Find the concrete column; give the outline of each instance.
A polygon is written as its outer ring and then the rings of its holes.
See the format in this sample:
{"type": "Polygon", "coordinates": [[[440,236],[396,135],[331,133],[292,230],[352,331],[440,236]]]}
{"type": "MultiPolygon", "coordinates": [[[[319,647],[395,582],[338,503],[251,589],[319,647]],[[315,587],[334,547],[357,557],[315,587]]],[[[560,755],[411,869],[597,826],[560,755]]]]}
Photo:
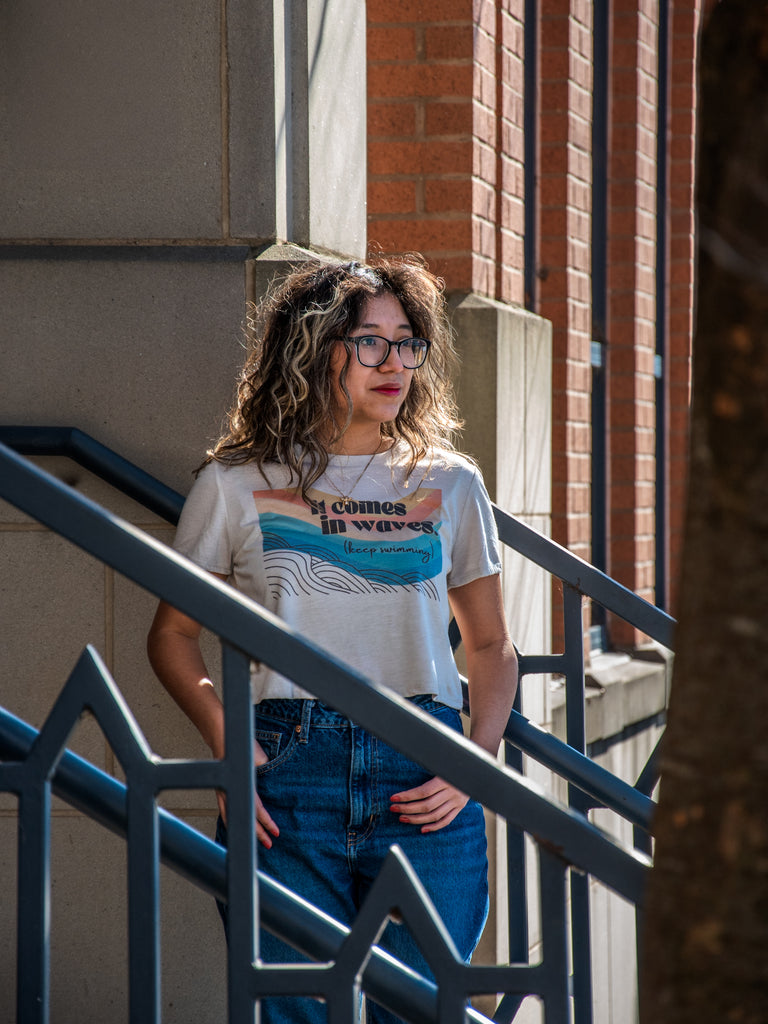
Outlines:
{"type": "Polygon", "coordinates": [[[41,0],[1,11],[0,90],[5,101],[0,116],[1,223],[4,240],[245,242],[259,245],[280,240],[357,256],[365,253],[366,143],[365,5],[338,0],[231,0],[221,5],[202,0],[158,5],[146,0],[127,5],[91,0],[52,9],[41,0]]]}
{"type": "MultiPolygon", "coordinates": [[[[460,411],[466,425],[461,441],[461,449],[477,459],[492,499],[508,512],[545,534],[550,536],[551,510],[551,323],[522,309],[472,294],[454,296],[450,305],[462,364],[457,388],[460,411]]],[[[551,650],[551,583],[548,575],[510,549],[502,549],[502,582],[508,623],[513,640],[521,653],[544,653],[551,650]]],[[[507,897],[506,856],[506,825],[501,819],[486,815],[489,852],[489,880],[492,894],[489,919],[474,961],[490,963],[506,962],[509,954],[507,923],[511,903],[513,913],[522,913],[514,893],[507,897]]],[[[549,722],[551,715],[548,678],[530,675],[523,680],[523,710],[527,717],[542,724],[549,722]]],[[[529,940],[534,953],[540,938],[537,900],[529,899],[529,940]]],[[[495,1008],[493,999],[479,999],[474,1003],[487,1014],[495,1008]]],[[[535,880],[536,862],[528,849],[528,875],[535,880]]],[[[533,776],[544,785],[549,781],[543,770],[533,776]]]]}

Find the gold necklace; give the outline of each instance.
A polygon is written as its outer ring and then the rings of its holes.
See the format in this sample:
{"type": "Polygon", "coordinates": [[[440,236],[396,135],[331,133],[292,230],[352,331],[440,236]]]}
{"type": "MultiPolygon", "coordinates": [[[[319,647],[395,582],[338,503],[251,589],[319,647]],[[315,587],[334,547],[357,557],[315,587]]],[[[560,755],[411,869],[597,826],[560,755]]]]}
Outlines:
{"type": "Polygon", "coordinates": [[[349,494],[344,494],[333,481],[328,473],[328,467],[326,467],[325,474],[325,478],[332,487],[339,495],[344,503],[348,503],[351,499],[351,495],[369,468],[374,458],[378,453],[381,447],[381,441],[376,449],[371,455],[367,461],[363,469],[349,489],[349,494]]]}

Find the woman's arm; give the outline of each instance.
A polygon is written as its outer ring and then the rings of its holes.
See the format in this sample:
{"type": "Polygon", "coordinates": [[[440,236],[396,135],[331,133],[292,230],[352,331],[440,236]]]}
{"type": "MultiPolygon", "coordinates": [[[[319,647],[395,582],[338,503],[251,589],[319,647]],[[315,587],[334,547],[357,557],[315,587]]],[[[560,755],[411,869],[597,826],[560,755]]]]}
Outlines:
{"type": "MultiPolygon", "coordinates": [[[[198,623],[165,602],[160,602],[148,636],[148,651],[150,663],[163,686],[196,727],[216,759],[222,759],[225,750],[224,708],[207,671],[199,645],[200,627],[198,623]]],[[[272,847],[271,835],[278,836],[279,830],[257,796],[257,837],[265,846],[272,847]]],[[[259,744],[255,742],[255,764],[266,763],[267,757],[259,744]]],[[[226,821],[226,800],[224,794],[217,791],[217,798],[222,816],[226,821]]],[[[227,577],[216,575],[222,580],[227,577]]]]}
{"type": "Polygon", "coordinates": [[[470,738],[489,753],[496,756],[512,707],[518,684],[518,667],[515,649],[508,632],[503,604],[500,574],[480,578],[449,592],[449,600],[461,633],[467,664],[471,719],[470,738]]]}
{"type": "MultiPolygon", "coordinates": [[[[517,657],[507,629],[499,574],[474,580],[449,592],[450,603],[461,633],[467,661],[471,719],[470,739],[495,757],[512,708],[518,680],[517,657]]],[[[436,776],[420,787],[393,795],[391,810],[400,815],[402,821],[421,826],[421,832],[435,831],[448,825],[467,803],[468,797],[440,778],[436,776]]]]}

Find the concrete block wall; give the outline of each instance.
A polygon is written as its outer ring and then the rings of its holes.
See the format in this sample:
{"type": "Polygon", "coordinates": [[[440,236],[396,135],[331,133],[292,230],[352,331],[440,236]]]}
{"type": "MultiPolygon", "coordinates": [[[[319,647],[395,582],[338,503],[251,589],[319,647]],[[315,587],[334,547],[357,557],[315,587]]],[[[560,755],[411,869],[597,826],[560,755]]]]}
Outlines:
{"type": "MultiPolygon", "coordinates": [[[[0,288],[17,297],[6,316],[8,368],[0,380],[0,403],[7,423],[76,425],[177,489],[188,491],[192,468],[218,429],[240,358],[245,278],[243,259],[187,262],[119,251],[114,258],[28,258],[0,261],[0,288]]],[[[202,743],[154,678],[145,656],[145,636],[154,611],[155,599],[6,504],[0,506],[0,622],[2,626],[0,704],[39,728],[86,643],[94,644],[106,662],[155,752],[163,756],[207,757],[202,743]]],[[[53,820],[51,1020],[62,1021],[128,1020],[125,867],[123,843],[56,800],[53,820]]],[[[217,1022],[225,1016],[225,947],[214,903],[164,869],[162,879],[163,977],[163,1020],[217,1022]]],[[[172,529],[67,459],[39,459],[43,468],[162,541],[171,541],[172,529]]],[[[15,1020],[15,907],[13,897],[1,901],[0,1020],[15,1020]]],[[[208,834],[213,835],[215,802],[211,793],[164,794],[162,803],[208,834]]],[[[120,774],[116,759],[95,722],[87,717],[73,735],[71,747],[103,770],[120,774]]],[[[15,799],[5,796],[0,811],[0,871],[10,879],[16,872],[15,799]]],[[[209,645],[209,657],[215,670],[216,648],[209,645]]]]}
{"type": "MultiPolygon", "coordinates": [[[[519,308],[473,294],[456,293],[450,302],[461,362],[457,396],[466,425],[461,441],[462,449],[477,459],[491,496],[500,506],[548,536],[550,532],[551,506],[550,448],[551,442],[551,327],[546,321],[519,308]]],[[[548,574],[504,546],[502,583],[509,627],[515,644],[522,653],[545,653],[551,651],[551,588],[548,574]]],[[[509,958],[506,862],[506,827],[504,822],[488,814],[487,823],[491,887],[495,894],[486,929],[475,957],[475,962],[507,962],[509,958]]],[[[551,720],[548,678],[528,676],[523,681],[523,712],[537,723],[551,720]]],[[[532,948],[535,956],[538,921],[535,885],[531,885],[532,948]]],[[[496,1007],[492,998],[476,999],[477,1007],[491,1014],[496,1007]]],[[[537,1012],[538,1003],[532,999],[530,1012],[537,1012]]],[[[532,850],[529,857],[532,866],[535,860],[532,850]]]]}
{"type": "Polygon", "coordinates": [[[281,238],[323,249],[359,254],[365,247],[365,7],[336,0],[304,6],[266,0],[231,0],[224,6],[201,0],[157,6],[145,0],[127,6],[93,0],[52,10],[41,0],[33,0],[0,11],[0,31],[5,42],[0,60],[3,135],[14,143],[0,150],[0,170],[4,184],[0,205],[3,240],[156,242],[265,243],[281,238]]]}
{"type": "MultiPolygon", "coordinates": [[[[246,304],[304,251],[275,243],[288,238],[317,250],[360,256],[365,252],[365,6],[338,0],[308,5],[252,0],[120,4],[93,0],[57,7],[33,0],[0,10],[0,142],[0,305],[0,417],[5,424],[76,426],[184,494],[208,445],[218,436],[242,359],[246,304]]],[[[97,646],[157,754],[173,757],[208,756],[195,732],[156,682],[145,656],[145,637],[154,611],[155,599],[6,505],[0,507],[0,704],[39,727],[86,643],[97,646]]],[[[120,842],[57,800],[53,816],[51,1021],[128,1020],[124,846],[120,842]]],[[[162,1014],[166,1024],[219,1022],[226,1017],[224,939],[213,900],[162,870],[162,1014]]],[[[5,795],[0,803],[0,871],[8,884],[0,908],[0,1022],[15,1020],[16,800],[5,795]]],[[[43,459],[42,467],[160,540],[171,540],[172,529],[65,459],[43,459]]],[[[161,802],[212,835],[216,804],[212,792],[165,793],[161,802]]],[[[72,735],[72,748],[108,772],[120,773],[114,755],[93,719],[86,716],[72,735]]],[[[218,644],[207,641],[208,660],[215,676],[218,644]]]]}

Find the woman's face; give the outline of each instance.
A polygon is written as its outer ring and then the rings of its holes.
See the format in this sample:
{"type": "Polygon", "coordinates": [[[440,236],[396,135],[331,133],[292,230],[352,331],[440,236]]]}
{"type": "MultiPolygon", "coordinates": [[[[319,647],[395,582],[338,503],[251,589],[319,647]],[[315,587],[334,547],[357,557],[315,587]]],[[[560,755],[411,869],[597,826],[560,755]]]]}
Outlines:
{"type": "MultiPolygon", "coordinates": [[[[352,403],[352,417],[345,436],[350,439],[357,434],[362,437],[366,432],[377,435],[381,424],[395,419],[408,393],[414,370],[403,367],[397,348],[391,347],[386,361],[377,367],[362,366],[353,347],[345,381],[352,403]]],[[[377,335],[394,342],[413,336],[413,330],[398,299],[389,292],[368,300],[363,308],[359,324],[349,334],[350,338],[377,335]]],[[[331,358],[331,371],[336,402],[336,418],[339,423],[345,422],[347,415],[347,400],[340,383],[340,376],[347,359],[347,347],[339,340],[331,358]]]]}

